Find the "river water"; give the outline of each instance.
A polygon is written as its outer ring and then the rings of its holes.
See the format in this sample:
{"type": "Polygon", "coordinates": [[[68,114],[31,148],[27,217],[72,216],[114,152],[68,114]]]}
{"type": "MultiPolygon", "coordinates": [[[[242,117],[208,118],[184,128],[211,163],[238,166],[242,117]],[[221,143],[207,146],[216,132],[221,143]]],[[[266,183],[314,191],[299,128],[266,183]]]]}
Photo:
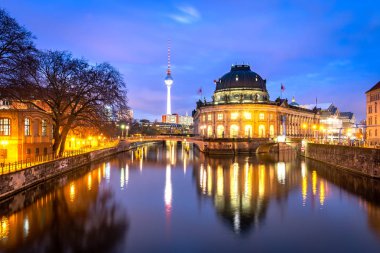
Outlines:
{"type": "Polygon", "coordinates": [[[0,205],[0,252],[380,252],[380,181],[345,173],[317,162],[303,159],[290,152],[275,154],[215,158],[204,156],[188,144],[167,143],[146,146],[133,151],[127,152],[87,166],[16,195],[0,205]]]}

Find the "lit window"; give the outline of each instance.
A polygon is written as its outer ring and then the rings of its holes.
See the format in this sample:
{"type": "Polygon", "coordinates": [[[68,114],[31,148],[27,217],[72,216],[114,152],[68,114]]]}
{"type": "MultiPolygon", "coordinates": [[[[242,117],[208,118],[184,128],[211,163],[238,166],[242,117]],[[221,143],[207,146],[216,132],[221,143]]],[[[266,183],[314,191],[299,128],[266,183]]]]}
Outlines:
{"type": "Polygon", "coordinates": [[[260,113],[259,116],[259,120],[264,120],[264,113],[260,113]]]}
{"type": "Polygon", "coordinates": [[[0,121],[0,135],[5,136],[9,136],[10,134],[10,119],[6,118],[1,118],[0,121]]]}
{"type": "Polygon", "coordinates": [[[208,114],[208,121],[211,121],[212,119],[212,115],[210,114],[208,114]]]}
{"type": "Polygon", "coordinates": [[[239,114],[236,112],[232,113],[231,114],[231,119],[234,120],[238,118],[239,114]]]}
{"type": "Polygon", "coordinates": [[[244,112],[244,115],[245,119],[251,119],[251,113],[249,112],[244,112]]]}
{"type": "Polygon", "coordinates": [[[207,116],[203,115],[202,118],[203,121],[205,121],[205,117],[207,116]]]}
{"type": "Polygon", "coordinates": [[[25,136],[30,136],[30,120],[29,118],[25,118],[24,131],[25,129],[25,136]]]}
{"type": "Polygon", "coordinates": [[[223,120],[223,113],[218,113],[217,116],[218,121],[219,120],[223,120]]]}
{"type": "Polygon", "coordinates": [[[47,136],[47,122],[46,120],[42,120],[41,125],[42,128],[41,131],[42,136],[47,136]]]}

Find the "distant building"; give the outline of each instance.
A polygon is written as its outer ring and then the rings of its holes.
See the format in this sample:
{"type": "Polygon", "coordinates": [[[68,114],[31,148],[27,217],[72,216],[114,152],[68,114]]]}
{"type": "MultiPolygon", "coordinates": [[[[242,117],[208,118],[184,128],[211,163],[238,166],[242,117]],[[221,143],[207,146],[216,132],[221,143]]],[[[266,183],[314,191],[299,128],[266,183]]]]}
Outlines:
{"type": "Polygon", "coordinates": [[[262,79],[258,74],[252,71],[249,65],[233,65],[230,71],[217,80],[214,94],[210,102],[198,100],[194,115],[194,132],[199,135],[211,138],[273,138],[278,136],[301,137],[310,137],[314,136],[316,131],[313,127],[319,123],[319,116],[316,110],[302,108],[295,104],[288,104],[287,99],[277,99],[271,102],[266,86],[266,80],[262,79]]]}
{"type": "Polygon", "coordinates": [[[167,115],[162,115],[162,122],[164,123],[179,124],[188,126],[193,125],[193,117],[187,115],[183,116],[176,114],[170,114],[172,115],[165,114],[167,115]]]}
{"type": "MultiPolygon", "coordinates": [[[[147,131],[156,134],[192,134],[192,129],[193,129],[192,125],[174,123],[164,122],[151,122],[147,120],[140,120],[140,124],[142,128],[146,129],[150,129],[154,131],[147,131]]],[[[172,116],[174,115],[169,115],[172,116]]]]}
{"type": "Polygon", "coordinates": [[[380,126],[379,117],[380,113],[379,109],[380,91],[380,82],[376,84],[364,94],[366,94],[366,116],[367,132],[366,130],[367,138],[366,137],[368,146],[379,146],[380,144],[380,126]]]}
{"type": "Polygon", "coordinates": [[[356,139],[356,133],[358,130],[355,124],[356,119],[354,113],[350,112],[342,112],[332,103],[321,103],[317,104],[300,105],[300,107],[308,109],[312,109],[314,108],[319,111],[320,117],[320,138],[331,141],[341,141],[349,139],[356,139]]]}
{"type": "Polygon", "coordinates": [[[0,163],[15,162],[21,160],[27,160],[34,159],[37,157],[48,155],[52,153],[52,120],[49,114],[32,106],[15,102],[4,101],[0,101],[0,163]]]}

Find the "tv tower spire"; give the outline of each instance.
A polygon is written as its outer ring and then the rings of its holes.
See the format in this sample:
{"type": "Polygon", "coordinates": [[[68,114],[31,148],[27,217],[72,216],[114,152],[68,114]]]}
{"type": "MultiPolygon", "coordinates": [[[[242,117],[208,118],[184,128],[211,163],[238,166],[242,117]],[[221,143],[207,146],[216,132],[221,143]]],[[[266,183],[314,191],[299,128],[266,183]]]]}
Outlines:
{"type": "Polygon", "coordinates": [[[171,115],[171,97],[170,90],[173,83],[173,79],[171,75],[171,67],[170,63],[171,57],[170,41],[168,41],[168,63],[167,74],[165,80],[165,84],[167,87],[167,109],[166,113],[167,115],[171,115]]]}

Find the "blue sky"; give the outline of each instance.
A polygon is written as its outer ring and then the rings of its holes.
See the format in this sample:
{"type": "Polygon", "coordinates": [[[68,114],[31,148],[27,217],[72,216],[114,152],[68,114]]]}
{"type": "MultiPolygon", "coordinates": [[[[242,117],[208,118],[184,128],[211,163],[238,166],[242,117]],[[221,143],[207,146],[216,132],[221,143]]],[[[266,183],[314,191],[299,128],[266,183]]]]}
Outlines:
{"type": "Polygon", "coordinates": [[[166,89],[163,82],[166,68],[167,41],[171,39],[172,51],[172,73],[174,80],[172,91],[172,111],[182,114],[191,113],[199,96],[196,91],[201,87],[209,100],[215,88],[213,81],[228,71],[232,63],[249,63],[252,69],[267,80],[267,86],[272,100],[280,95],[280,84],[284,84],[286,89],[284,95],[290,99],[293,95],[299,103],[314,103],[317,96],[319,102],[332,102],[343,111],[353,111],[359,120],[365,117],[365,92],[380,80],[380,1],[318,1],[310,0],[278,1],[274,0],[258,1],[249,0],[223,1],[185,1],[71,0],[48,1],[36,0],[1,0],[0,5],[35,35],[37,46],[41,49],[69,50],[77,57],[83,57],[94,63],[106,61],[118,68],[123,74],[128,87],[129,104],[134,111],[137,118],[159,119],[166,109],[166,89]]]}

